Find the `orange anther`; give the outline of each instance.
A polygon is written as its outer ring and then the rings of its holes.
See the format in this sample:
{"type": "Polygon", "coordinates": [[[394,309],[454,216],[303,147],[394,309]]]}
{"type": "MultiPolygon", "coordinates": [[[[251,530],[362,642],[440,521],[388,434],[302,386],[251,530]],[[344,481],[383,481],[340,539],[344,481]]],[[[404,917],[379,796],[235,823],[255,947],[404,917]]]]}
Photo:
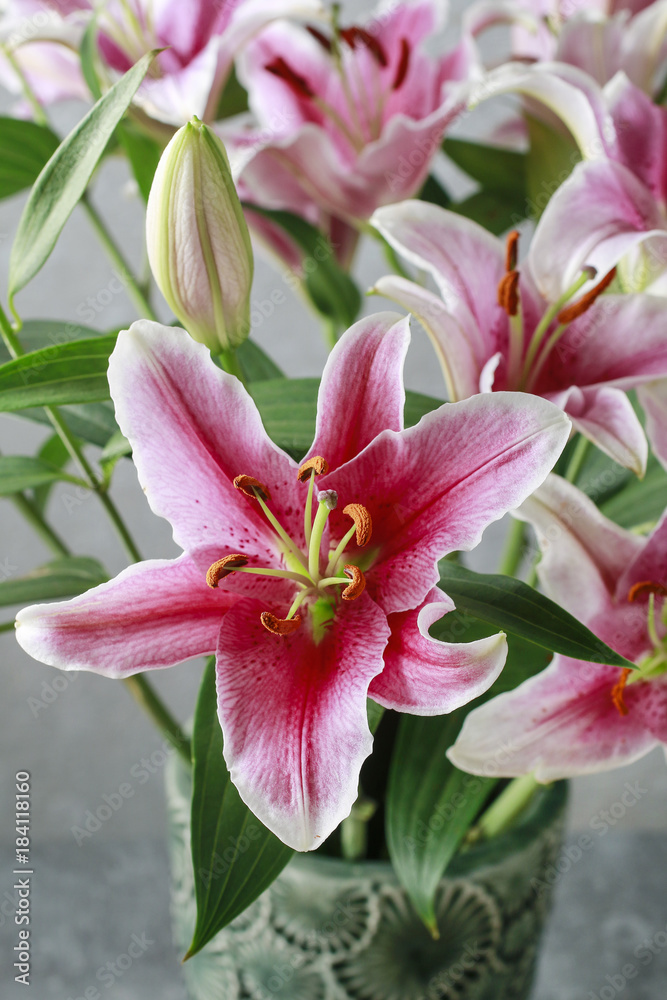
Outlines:
{"type": "Polygon", "coordinates": [[[518,289],[519,281],[519,272],[515,270],[511,270],[502,277],[498,285],[497,296],[498,294],[498,303],[510,317],[518,314],[519,300],[519,293],[518,289]]]}
{"type": "Polygon", "coordinates": [[[349,564],[344,567],[345,575],[351,579],[351,583],[344,589],[341,596],[345,600],[349,601],[354,600],[362,594],[366,586],[365,578],[363,572],[355,565],[349,564]]]}
{"type": "Polygon", "coordinates": [[[288,635],[296,631],[300,627],[302,620],[300,616],[296,614],[293,618],[287,619],[280,619],[268,612],[263,612],[260,616],[261,623],[271,633],[281,636],[288,635]]]}
{"type": "Polygon", "coordinates": [[[215,562],[208,570],[206,576],[207,585],[212,588],[216,588],[220,580],[231,573],[235,568],[246,565],[249,561],[244,555],[236,553],[228,555],[215,562]]]}
{"type": "Polygon", "coordinates": [[[576,302],[566,307],[557,315],[558,324],[565,325],[570,323],[587,311],[611,283],[615,277],[616,271],[615,266],[602,280],[576,302]]]}
{"type": "Polygon", "coordinates": [[[624,699],[624,691],[628,678],[633,671],[629,668],[622,668],[619,679],[612,689],[611,694],[612,702],[622,716],[626,716],[629,711],[624,699]]]}
{"type": "Polygon", "coordinates": [[[636,583],[631,587],[628,593],[628,601],[633,602],[642,597],[648,594],[654,594],[658,596],[663,596],[667,597],[667,586],[648,580],[636,583]]]}
{"type": "Polygon", "coordinates": [[[316,476],[326,475],[329,470],[329,466],[325,459],[319,456],[315,456],[305,461],[299,468],[297,477],[300,482],[304,482],[309,479],[313,470],[316,476]]]}
{"type": "Polygon", "coordinates": [[[237,475],[233,481],[234,487],[240,490],[246,495],[253,499],[261,498],[265,503],[271,499],[269,489],[255,478],[247,475],[237,475]]]}
{"type": "Polygon", "coordinates": [[[352,503],[345,506],[343,513],[352,519],[356,528],[356,542],[358,546],[362,547],[367,545],[370,540],[372,533],[372,521],[369,511],[362,504],[352,503]]]}

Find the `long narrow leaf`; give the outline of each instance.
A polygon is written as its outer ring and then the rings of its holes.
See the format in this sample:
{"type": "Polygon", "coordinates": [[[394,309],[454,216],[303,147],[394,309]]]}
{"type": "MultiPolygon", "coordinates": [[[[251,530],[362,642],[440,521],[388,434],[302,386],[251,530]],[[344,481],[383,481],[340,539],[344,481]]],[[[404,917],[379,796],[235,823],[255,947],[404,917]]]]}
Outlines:
{"type": "Polygon", "coordinates": [[[0,606],[7,606],[17,604],[27,604],[46,600],[76,596],[102,583],[106,582],[108,578],[102,566],[95,559],[80,557],[71,557],[53,561],[33,571],[26,576],[7,579],[0,583],[0,606]]]}
{"type": "Polygon", "coordinates": [[[262,825],[242,801],[231,780],[223,758],[223,740],[217,716],[215,678],[215,664],[212,659],[206,667],[195,713],[193,736],[193,790],[191,828],[197,916],[193,939],[186,958],[194,955],[224,927],[243,911],[270,885],[292,857],[293,852],[262,825]]]}
{"type": "Polygon", "coordinates": [[[56,150],[38,177],[23,212],[10,256],[9,289],[10,304],[18,291],[24,287],[41,268],[49,256],[63,227],[85,191],[95,168],[118,124],[128,108],[156,53],[150,52],[138,61],[94,106],[56,150]]]}
{"type": "Polygon", "coordinates": [[[116,339],[115,335],[58,345],[25,355],[0,367],[0,412],[20,410],[28,407],[96,402],[110,398],[107,376],[109,356],[114,347],[116,339]]]}

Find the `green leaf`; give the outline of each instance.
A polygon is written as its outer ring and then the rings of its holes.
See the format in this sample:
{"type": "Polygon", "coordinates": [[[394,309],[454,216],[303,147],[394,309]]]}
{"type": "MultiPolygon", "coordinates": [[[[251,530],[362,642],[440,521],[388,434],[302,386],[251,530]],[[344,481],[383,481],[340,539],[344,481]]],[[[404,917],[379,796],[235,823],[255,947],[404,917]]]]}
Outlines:
{"type": "Polygon", "coordinates": [[[195,713],[193,736],[193,787],[191,828],[197,916],[193,940],[186,958],[195,954],[224,927],[250,905],[274,880],[295,853],[264,827],[244,804],[231,780],[223,758],[223,740],[218,719],[215,679],[215,663],[212,658],[206,667],[195,713]]]}
{"type": "MultiPolygon", "coordinates": [[[[84,339],[89,339],[106,335],[95,329],[72,322],[53,320],[33,320],[25,320],[20,332],[20,341],[23,348],[26,352],[32,352],[45,348],[56,347],[61,344],[84,339]]],[[[11,356],[4,342],[0,339],[0,363],[12,360],[11,356]]]]}
{"type": "Polygon", "coordinates": [[[106,444],[100,456],[100,465],[102,469],[105,487],[109,486],[115,466],[121,458],[131,455],[132,451],[131,445],[120,430],[114,433],[106,444]]]}
{"type": "Polygon", "coordinates": [[[454,601],[457,608],[487,622],[497,628],[521,637],[542,647],[576,659],[634,669],[635,665],[610,648],[575,618],[551,600],[521,581],[508,576],[476,573],[450,561],[442,560],[439,565],[441,587],[454,601]]]}
{"type": "Polygon", "coordinates": [[[644,479],[640,480],[633,476],[628,476],[626,485],[598,504],[602,513],[623,527],[629,529],[644,525],[652,525],[658,521],[663,514],[667,500],[667,474],[653,454],[651,454],[647,464],[647,469],[644,479]]]}
{"type": "MultiPolygon", "coordinates": [[[[37,457],[44,462],[59,469],[64,469],[70,460],[70,455],[64,443],[58,435],[54,433],[44,444],[38,453],[37,457]]],[[[33,497],[35,505],[41,513],[45,512],[47,503],[55,482],[50,482],[37,487],[33,488],[33,497]]]]}
{"type": "MultiPolygon", "coordinates": [[[[507,664],[494,686],[479,699],[449,715],[437,717],[415,717],[406,715],[401,718],[389,774],[386,811],[386,836],[392,863],[422,920],[433,934],[437,933],[434,908],[435,893],[441,878],[475,818],[496,784],[496,776],[478,777],[459,771],[446,757],[446,752],[455,740],[466,716],[471,709],[505,690],[512,689],[545,668],[550,656],[534,644],[510,636],[507,664]]],[[[489,634],[491,628],[468,614],[452,611],[431,629],[431,634],[444,641],[469,642],[489,634]]]]}
{"type": "Polygon", "coordinates": [[[143,200],[147,202],[153,180],[163,149],[158,142],[141,131],[129,122],[123,122],[117,127],[116,134],[126,154],[143,200]]]}
{"type": "Polygon", "coordinates": [[[41,268],[53,249],[63,227],[85,191],[93,172],[117,126],[131,102],[156,53],[150,52],[137,62],[96,104],[61,144],[41,172],[35,183],[23,212],[10,256],[9,289],[10,302],[41,268]]]}
{"type": "MultiPolygon", "coordinates": [[[[314,438],[319,379],[290,379],[280,378],[251,383],[248,388],[260,412],[265,429],[274,442],[294,456],[299,458],[307,452],[314,438]]],[[[409,391],[406,393],[405,418],[406,426],[411,426],[419,421],[424,414],[442,405],[444,401],[409,391]]]]}
{"type": "Polygon", "coordinates": [[[0,496],[6,496],[48,484],[53,484],[58,481],[65,481],[85,486],[81,480],[64,472],[55,465],[51,465],[38,458],[24,456],[10,455],[0,457],[0,496]]]}
{"type": "Polygon", "coordinates": [[[109,579],[102,566],[95,559],[79,557],[71,557],[56,560],[36,569],[24,577],[6,580],[0,583],[0,606],[7,606],[17,604],[28,604],[46,600],[77,596],[109,579]]]}
{"type": "Polygon", "coordinates": [[[43,168],[58,147],[60,139],[50,128],[28,121],[0,116],[0,146],[2,153],[0,160],[0,198],[5,198],[32,186],[43,168]]]}
{"type": "Polygon", "coordinates": [[[581,154],[576,143],[569,133],[557,131],[538,119],[525,115],[530,141],[530,147],[526,157],[526,193],[527,197],[526,214],[535,219],[539,219],[554,192],[569,176],[576,165],[581,159],[581,154]]]}
{"type": "Polygon", "coordinates": [[[274,379],[283,378],[284,374],[281,370],[265,352],[260,346],[250,339],[246,339],[237,349],[236,356],[241,368],[246,383],[251,382],[256,382],[274,379]]]}
{"type": "Polygon", "coordinates": [[[476,222],[495,235],[499,235],[509,229],[518,225],[526,216],[527,206],[524,198],[511,198],[486,191],[479,191],[461,202],[454,203],[450,206],[451,210],[476,222]]]}
{"type": "Polygon", "coordinates": [[[447,209],[451,207],[452,199],[437,178],[431,173],[427,178],[418,196],[420,200],[435,204],[443,208],[447,209]]]}
{"type": "Polygon", "coordinates": [[[247,91],[239,81],[237,76],[235,67],[233,67],[231,72],[228,77],[222,92],[214,120],[217,122],[235,115],[249,111],[248,95],[247,91]]]}
{"type": "Polygon", "coordinates": [[[337,263],[334,251],[328,238],[317,228],[298,216],[286,211],[262,209],[254,205],[247,207],[271,220],[288,234],[304,254],[302,265],[305,273],[304,288],[314,308],[322,315],[343,329],[349,327],[357,318],[361,305],[361,295],[355,282],[337,263]]]}
{"type": "MultiPolygon", "coordinates": [[[[103,448],[110,438],[118,429],[112,404],[108,402],[87,404],[66,406],[61,407],[60,414],[64,419],[72,433],[78,438],[103,448]]],[[[51,427],[51,423],[44,409],[40,408],[28,408],[12,412],[12,416],[25,419],[51,427]]]]}
{"type": "Polygon", "coordinates": [[[437,887],[447,866],[475,817],[495,786],[497,779],[473,776],[457,769],[446,757],[446,752],[456,739],[466,713],[460,710],[447,716],[433,717],[417,717],[406,715],[401,718],[389,775],[386,809],[386,836],[393,867],[412,901],[418,914],[434,937],[438,936],[434,904],[437,887]]]}
{"type": "Polygon", "coordinates": [[[115,344],[116,335],[108,336],[58,345],[28,354],[0,366],[0,412],[14,411],[29,407],[93,402],[110,398],[107,378],[108,360],[115,344]]]}
{"type": "Polygon", "coordinates": [[[443,144],[444,151],[454,163],[481,185],[482,189],[515,202],[526,199],[526,154],[502,148],[459,139],[447,138],[443,144]]]}

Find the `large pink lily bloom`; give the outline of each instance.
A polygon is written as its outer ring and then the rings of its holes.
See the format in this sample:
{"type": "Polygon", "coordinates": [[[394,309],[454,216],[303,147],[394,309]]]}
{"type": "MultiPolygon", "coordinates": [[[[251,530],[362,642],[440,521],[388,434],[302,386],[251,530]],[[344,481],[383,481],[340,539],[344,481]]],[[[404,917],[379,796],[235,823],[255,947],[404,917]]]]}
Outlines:
{"type": "MultiPolygon", "coordinates": [[[[98,14],[98,45],[105,64],[112,75],[125,73],[144,54],[154,48],[163,48],[150,75],[143,83],[136,100],[152,118],[177,125],[187,122],[195,114],[203,120],[214,120],[221,93],[240,48],[258,31],[275,18],[301,15],[313,19],[321,17],[324,11],[319,0],[224,0],[214,3],[204,0],[159,0],[108,0],[98,14]]],[[[12,15],[9,27],[17,41],[16,54],[38,99],[46,104],[56,99],[88,96],[76,52],[86,24],[96,6],[89,0],[68,0],[60,5],[63,16],[54,15],[54,24],[40,28],[44,5],[33,0],[12,0],[12,15]]],[[[7,69],[4,76],[11,81],[12,73],[7,69]]],[[[14,89],[20,90],[14,74],[14,89]]]]}
{"type": "Polygon", "coordinates": [[[664,619],[667,588],[667,518],[663,519],[647,539],[633,535],[602,516],[594,504],[574,486],[553,475],[516,513],[535,528],[543,555],[538,571],[546,592],[596,633],[601,639],[640,666],[634,672],[557,655],[548,668],[513,691],[499,696],[469,714],[449,757],[460,769],[483,774],[490,761],[495,763],[494,775],[516,776],[533,772],[539,781],[547,782],[580,774],[607,770],[632,762],[667,740],[667,649],[664,619]]]}
{"type": "Polygon", "coordinates": [[[352,26],[330,34],[279,21],[267,28],[245,50],[238,62],[239,77],[247,88],[258,126],[234,137],[237,158],[242,165],[240,183],[244,198],[262,207],[288,209],[326,227],[326,215],[356,223],[369,218],[376,206],[399,201],[419,191],[439,150],[445,126],[462,110],[461,83],[478,72],[474,46],[468,38],[449,54],[435,59],[424,52],[422,44],[442,26],[443,6],[440,0],[408,0],[379,9],[364,27],[352,26]]]}
{"type": "Polygon", "coordinates": [[[666,301],[655,296],[604,294],[586,308],[586,297],[555,307],[539,293],[535,276],[537,234],[527,260],[509,269],[505,244],[477,224],[458,215],[416,200],[378,210],[371,221],[402,257],[434,276],[440,295],[401,277],[387,276],[377,282],[374,289],[413,312],[426,328],[440,360],[450,399],[462,399],[482,391],[521,390],[543,396],[564,409],[577,429],[618,462],[642,475],[647,461],[646,437],[626,395],[626,390],[667,376],[667,339],[665,335],[666,301]],[[509,301],[498,294],[510,283],[516,299],[512,316],[509,301]],[[567,316],[581,309],[581,315],[567,316]]]}
{"type": "Polygon", "coordinates": [[[367,694],[386,708],[423,715],[449,712],[487,689],[503,667],[507,644],[502,634],[471,644],[447,644],[430,638],[428,628],[455,605],[438,587],[437,560],[447,552],[475,546],[486,526],[525,499],[542,481],[566,442],[570,424],[559,410],[543,400],[508,394],[444,405],[404,431],[402,365],[409,338],[408,321],[386,312],[362,321],[344,335],[327,362],[320,388],[316,434],[305,470],[268,439],[254,403],[239,382],[216,368],[205,349],[182,331],[143,321],[120,333],[108,376],[120,426],[131,442],[140,481],[155,513],[168,519],[185,554],[172,561],[147,561],[126,569],[116,579],[70,601],[27,608],[17,618],[18,643],[36,659],[64,669],[86,669],[119,678],[200,655],[216,654],[218,706],[226,761],[240,795],[257,816],[286,843],[300,851],[317,847],[349,812],[356,797],[361,764],[373,747],[366,716],[367,694]]]}

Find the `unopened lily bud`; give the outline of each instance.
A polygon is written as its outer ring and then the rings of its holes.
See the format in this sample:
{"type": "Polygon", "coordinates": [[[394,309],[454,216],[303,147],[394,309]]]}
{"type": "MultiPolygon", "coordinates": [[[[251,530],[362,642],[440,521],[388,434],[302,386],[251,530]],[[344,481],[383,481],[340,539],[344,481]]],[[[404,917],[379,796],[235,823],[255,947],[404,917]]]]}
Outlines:
{"type": "Polygon", "coordinates": [[[249,335],[250,315],[249,299],[253,274],[253,255],[248,232],[223,143],[210,128],[194,118],[175,134],[163,153],[154,178],[147,206],[147,249],[151,268],[156,281],[170,307],[192,337],[217,352],[238,346],[249,335]]]}

